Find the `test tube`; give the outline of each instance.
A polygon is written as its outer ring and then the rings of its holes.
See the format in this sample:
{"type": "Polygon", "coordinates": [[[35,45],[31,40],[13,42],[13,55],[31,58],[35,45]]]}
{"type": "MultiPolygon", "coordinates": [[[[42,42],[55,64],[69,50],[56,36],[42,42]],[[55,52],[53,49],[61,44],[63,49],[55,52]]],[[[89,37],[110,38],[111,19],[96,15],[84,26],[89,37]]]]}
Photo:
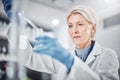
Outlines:
{"type": "Polygon", "coordinates": [[[44,29],[41,28],[37,29],[37,36],[43,36],[43,30],[44,29]]]}

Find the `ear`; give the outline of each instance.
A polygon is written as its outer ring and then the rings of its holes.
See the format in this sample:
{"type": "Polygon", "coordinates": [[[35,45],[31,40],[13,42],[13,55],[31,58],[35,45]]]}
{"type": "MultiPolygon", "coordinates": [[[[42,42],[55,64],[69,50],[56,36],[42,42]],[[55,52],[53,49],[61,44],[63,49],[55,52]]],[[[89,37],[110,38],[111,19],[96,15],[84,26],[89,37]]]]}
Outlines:
{"type": "Polygon", "coordinates": [[[94,38],[94,36],[96,32],[96,24],[92,24],[91,33],[91,38],[94,38]]]}
{"type": "Polygon", "coordinates": [[[96,24],[92,24],[92,28],[91,32],[92,34],[96,33],[96,24]]]}

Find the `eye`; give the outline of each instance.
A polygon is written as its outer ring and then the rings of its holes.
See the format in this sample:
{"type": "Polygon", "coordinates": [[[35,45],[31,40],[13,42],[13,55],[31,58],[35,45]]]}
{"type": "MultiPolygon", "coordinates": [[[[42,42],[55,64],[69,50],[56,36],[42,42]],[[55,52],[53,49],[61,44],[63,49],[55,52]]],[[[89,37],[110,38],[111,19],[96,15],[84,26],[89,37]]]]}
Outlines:
{"type": "Polygon", "coordinates": [[[81,26],[85,24],[80,23],[77,25],[81,26]]]}
{"type": "Polygon", "coordinates": [[[68,25],[69,28],[74,27],[72,25],[68,25]]]}

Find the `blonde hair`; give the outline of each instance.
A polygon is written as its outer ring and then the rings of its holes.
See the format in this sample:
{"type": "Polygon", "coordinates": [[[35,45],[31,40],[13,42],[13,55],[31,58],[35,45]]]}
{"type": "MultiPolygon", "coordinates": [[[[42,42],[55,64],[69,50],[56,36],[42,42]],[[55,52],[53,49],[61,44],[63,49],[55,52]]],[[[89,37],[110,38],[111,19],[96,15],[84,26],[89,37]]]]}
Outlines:
{"type": "MultiPolygon", "coordinates": [[[[81,5],[77,6],[71,10],[70,11],[67,16],[67,21],[72,14],[78,14],[76,13],[83,15],[86,19],[87,21],[88,19],[88,23],[89,22],[96,25],[97,28],[98,24],[98,19],[96,14],[94,10],[89,7],[81,5]]],[[[92,37],[94,37],[94,34],[96,33],[94,33],[92,37]]],[[[95,32],[96,32],[96,31],[95,30],[95,32]]]]}

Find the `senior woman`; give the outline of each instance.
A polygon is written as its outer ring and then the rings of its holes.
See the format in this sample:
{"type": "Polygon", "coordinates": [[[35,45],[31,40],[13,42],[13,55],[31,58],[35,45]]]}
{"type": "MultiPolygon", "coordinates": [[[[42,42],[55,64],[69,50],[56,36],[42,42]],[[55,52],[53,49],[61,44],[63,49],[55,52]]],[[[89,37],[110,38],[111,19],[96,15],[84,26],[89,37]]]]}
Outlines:
{"type": "MultiPolygon", "coordinates": [[[[94,36],[96,32],[97,22],[97,18],[92,9],[88,7],[79,5],[71,10],[67,17],[68,31],[70,35],[72,40],[76,47],[75,48],[74,55],[73,55],[68,51],[61,46],[56,39],[51,38],[47,36],[37,37],[35,42],[33,43],[34,47],[34,49],[31,48],[33,47],[30,47],[31,49],[28,60],[26,64],[26,68],[27,66],[30,70],[31,69],[42,72],[46,72],[52,74],[59,74],[59,73],[61,66],[66,66],[67,71],[66,72],[66,76],[65,74],[64,80],[119,80],[118,70],[119,66],[118,57],[115,51],[111,49],[101,47],[94,39],[94,36]],[[48,55],[50,56],[45,56],[48,55]]],[[[7,12],[8,11],[9,13],[9,9],[5,11],[7,12]]],[[[9,2],[9,0],[4,0],[7,1],[9,2]]],[[[63,79],[58,79],[61,80],[63,79]]]]}
{"type": "MultiPolygon", "coordinates": [[[[94,36],[96,32],[96,28],[98,24],[97,21],[98,21],[96,16],[93,10],[88,7],[84,6],[77,6],[68,14],[67,18],[68,30],[72,40],[76,47],[75,48],[75,56],[72,55],[66,50],[62,47],[60,45],[56,40],[49,37],[44,36],[42,37],[37,37],[35,42],[34,45],[35,47],[34,52],[41,55],[41,54],[45,54],[48,55],[62,63],[67,67],[68,71],[67,78],[65,79],[72,80],[119,80],[118,70],[119,66],[118,57],[114,50],[113,50],[106,48],[101,47],[94,39],[94,36]],[[42,47],[40,46],[42,43],[42,47]]],[[[55,64],[54,62],[53,65],[55,64]]],[[[50,60],[49,62],[51,62],[50,60]]],[[[56,70],[56,67],[55,68],[56,70]]]]}

